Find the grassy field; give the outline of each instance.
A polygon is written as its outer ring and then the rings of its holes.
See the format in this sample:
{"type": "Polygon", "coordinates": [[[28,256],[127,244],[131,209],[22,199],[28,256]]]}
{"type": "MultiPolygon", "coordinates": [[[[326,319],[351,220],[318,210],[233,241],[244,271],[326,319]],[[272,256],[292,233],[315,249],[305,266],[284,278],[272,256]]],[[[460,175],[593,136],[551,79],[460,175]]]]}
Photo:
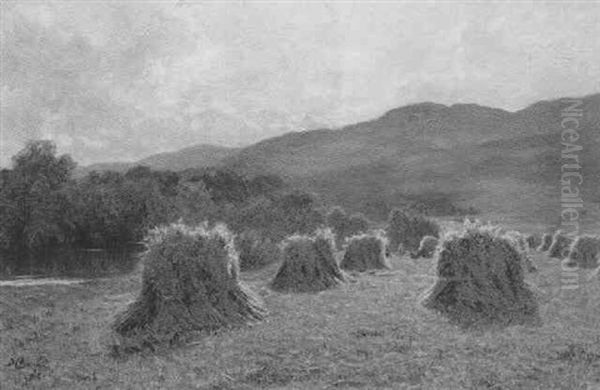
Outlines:
{"type": "Polygon", "coordinates": [[[466,331],[449,324],[444,318],[421,307],[418,301],[435,280],[434,260],[392,258],[393,270],[353,276],[345,286],[317,294],[280,294],[270,291],[266,286],[276,270],[276,265],[260,272],[242,275],[244,281],[262,296],[270,311],[268,320],[253,326],[207,335],[186,346],[122,357],[113,357],[108,346],[112,340],[110,329],[113,317],[135,298],[140,286],[140,271],[124,277],[94,281],[74,286],[0,287],[0,388],[119,389],[380,389],[600,389],[600,280],[586,280],[587,273],[581,275],[579,291],[560,295],[560,264],[537,254],[534,260],[540,271],[527,276],[541,302],[542,325],[466,331]]]}

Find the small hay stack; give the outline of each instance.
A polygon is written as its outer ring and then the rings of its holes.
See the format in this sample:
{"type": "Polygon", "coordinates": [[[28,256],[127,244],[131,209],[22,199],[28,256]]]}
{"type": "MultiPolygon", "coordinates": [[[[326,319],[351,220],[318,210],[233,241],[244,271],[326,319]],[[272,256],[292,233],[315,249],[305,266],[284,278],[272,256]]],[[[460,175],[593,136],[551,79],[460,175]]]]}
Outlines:
{"type": "Polygon", "coordinates": [[[392,252],[396,253],[401,243],[404,249],[413,252],[417,251],[423,237],[427,236],[440,237],[440,229],[437,223],[420,215],[410,215],[401,210],[394,209],[390,214],[387,231],[387,235],[390,241],[390,245],[392,252]]]}
{"type": "Polygon", "coordinates": [[[529,236],[528,234],[526,241],[529,249],[532,250],[536,250],[542,243],[542,237],[537,234],[530,234],[529,236]]]}
{"type": "Polygon", "coordinates": [[[570,246],[571,246],[574,240],[570,237],[564,234],[560,231],[557,231],[553,237],[552,243],[548,250],[548,256],[552,258],[556,258],[563,259],[567,257],[569,253],[570,246]]]}
{"type": "Polygon", "coordinates": [[[529,254],[529,249],[526,238],[518,231],[507,231],[503,236],[510,241],[515,248],[520,252],[521,256],[522,263],[523,269],[529,272],[533,272],[537,271],[537,267],[534,264],[529,254]]]}
{"type": "Polygon", "coordinates": [[[438,278],[423,301],[423,305],[427,308],[435,310],[447,316],[450,320],[463,326],[498,324],[503,325],[521,324],[526,322],[538,320],[538,305],[533,294],[524,283],[524,273],[522,269],[521,253],[511,242],[494,231],[477,228],[466,230],[455,237],[450,237],[443,242],[441,250],[438,254],[438,263],[437,268],[438,278]]]}
{"type": "Polygon", "coordinates": [[[362,272],[375,269],[387,269],[389,266],[385,253],[385,249],[387,245],[386,239],[382,235],[372,234],[364,234],[355,236],[349,238],[346,243],[346,250],[340,264],[340,268],[350,271],[357,271],[362,272]]]}
{"type": "Polygon", "coordinates": [[[537,251],[542,252],[548,251],[550,247],[552,244],[553,238],[552,234],[548,233],[545,233],[542,238],[542,241],[537,249],[537,251]]]}
{"type": "Polygon", "coordinates": [[[333,234],[329,231],[318,231],[312,236],[292,236],[285,240],[283,248],[283,262],[271,284],[273,290],[281,292],[316,292],[326,290],[344,282],[345,278],[334,257],[334,241],[333,234]]]}
{"type": "Polygon", "coordinates": [[[435,253],[437,247],[439,242],[438,238],[431,236],[425,236],[421,241],[418,249],[415,253],[411,253],[411,258],[415,259],[420,258],[432,258],[435,253]]]}
{"type": "Polygon", "coordinates": [[[245,271],[256,270],[273,263],[277,262],[281,257],[281,249],[270,239],[262,236],[258,233],[254,231],[244,231],[236,237],[235,241],[239,257],[240,270],[245,271]]]}
{"type": "Polygon", "coordinates": [[[141,341],[145,344],[151,344],[181,340],[192,333],[232,327],[263,319],[266,313],[261,301],[242,285],[238,279],[238,259],[234,247],[232,235],[223,224],[210,228],[206,225],[193,228],[180,224],[174,224],[169,226],[154,229],[147,240],[149,250],[145,253],[141,292],[136,301],[117,317],[112,329],[124,339],[141,341]]]}
{"type": "Polygon", "coordinates": [[[578,237],[571,247],[569,255],[569,260],[581,268],[590,269],[598,267],[600,252],[600,237],[596,236],[585,235],[578,237]]]}

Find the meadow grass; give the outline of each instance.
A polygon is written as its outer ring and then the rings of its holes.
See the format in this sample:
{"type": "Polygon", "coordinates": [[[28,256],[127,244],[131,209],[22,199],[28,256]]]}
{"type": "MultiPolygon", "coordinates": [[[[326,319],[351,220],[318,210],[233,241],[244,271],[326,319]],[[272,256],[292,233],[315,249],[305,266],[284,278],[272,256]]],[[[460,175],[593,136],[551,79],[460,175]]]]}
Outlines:
{"type": "Polygon", "coordinates": [[[391,258],[392,269],[362,274],[333,289],[314,294],[279,294],[266,287],[277,271],[278,263],[259,271],[241,274],[241,279],[263,298],[270,313],[264,322],[251,326],[208,334],[187,345],[114,358],[107,347],[112,337],[110,327],[115,315],[136,298],[141,286],[141,273],[69,286],[1,287],[0,318],[0,389],[38,388],[86,389],[351,389],[600,389],[600,290],[598,281],[588,282],[582,272],[580,290],[571,296],[559,296],[561,275],[559,262],[537,253],[534,259],[540,271],[525,277],[539,296],[542,325],[471,331],[461,330],[436,313],[423,308],[419,301],[435,281],[435,259],[391,258]]]}

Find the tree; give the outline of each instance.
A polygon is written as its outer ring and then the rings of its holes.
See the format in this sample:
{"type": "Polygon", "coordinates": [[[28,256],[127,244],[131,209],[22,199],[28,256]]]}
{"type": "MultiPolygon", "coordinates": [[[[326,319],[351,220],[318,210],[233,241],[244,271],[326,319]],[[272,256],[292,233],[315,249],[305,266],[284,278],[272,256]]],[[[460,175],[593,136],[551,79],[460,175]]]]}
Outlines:
{"type": "Polygon", "coordinates": [[[51,141],[43,140],[29,142],[12,160],[13,166],[9,173],[3,171],[2,178],[2,186],[0,190],[0,214],[3,222],[0,235],[6,246],[18,249],[26,249],[58,242],[64,241],[66,236],[64,229],[69,225],[64,223],[66,197],[62,189],[69,180],[76,165],[69,155],[56,156],[56,147],[51,141]]]}

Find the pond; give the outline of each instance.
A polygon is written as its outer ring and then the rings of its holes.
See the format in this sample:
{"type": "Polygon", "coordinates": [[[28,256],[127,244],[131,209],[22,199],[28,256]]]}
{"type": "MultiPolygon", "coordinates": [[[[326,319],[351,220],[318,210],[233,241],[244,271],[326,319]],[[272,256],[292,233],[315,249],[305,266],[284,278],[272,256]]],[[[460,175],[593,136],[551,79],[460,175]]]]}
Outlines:
{"type": "Polygon", "coordinates": [[[142,244],[131,244],[115,248],[108,249],[90,248],[56,247],[38,250],[34,253],[10,253],[0,252],[0,279],[6,280],[24,278],[56,277],[65,278],[92,278],[113,276],[125,274],[133,271],[140,260],[140,256],[145,248],[142,244]]]}

